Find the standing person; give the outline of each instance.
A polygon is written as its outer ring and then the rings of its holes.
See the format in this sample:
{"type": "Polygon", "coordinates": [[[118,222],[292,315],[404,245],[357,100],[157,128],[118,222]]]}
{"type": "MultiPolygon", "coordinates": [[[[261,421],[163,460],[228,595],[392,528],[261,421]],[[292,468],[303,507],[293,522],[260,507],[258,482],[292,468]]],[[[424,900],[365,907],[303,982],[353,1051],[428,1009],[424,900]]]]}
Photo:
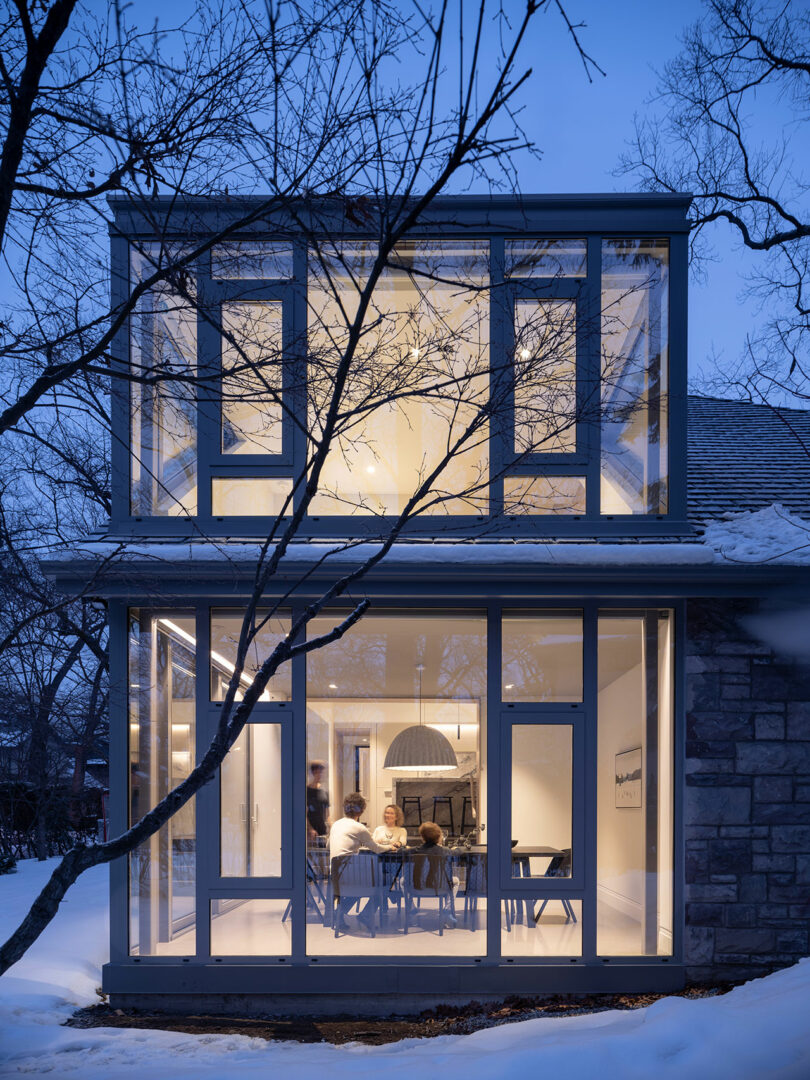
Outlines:
{"type": "Polygon", "coordinates": [[[403,847],[407,846],[407,831],[404,827],[404,814],[399,806],[392,804],[385,807],[383,817],[383,824],[377,827],[373,834],[373,839],[378,843],[388,848],[403,847]]]}
{"type": "Polygon", "coordinates": [[[328,813],[330,805],[328,791],[323,783],[325,771],[325,763],[313,760],[310,765],[310,779],[307,786],[307,830],[308,840],[311,846],[325,846],[328,829],[328,813]]]}

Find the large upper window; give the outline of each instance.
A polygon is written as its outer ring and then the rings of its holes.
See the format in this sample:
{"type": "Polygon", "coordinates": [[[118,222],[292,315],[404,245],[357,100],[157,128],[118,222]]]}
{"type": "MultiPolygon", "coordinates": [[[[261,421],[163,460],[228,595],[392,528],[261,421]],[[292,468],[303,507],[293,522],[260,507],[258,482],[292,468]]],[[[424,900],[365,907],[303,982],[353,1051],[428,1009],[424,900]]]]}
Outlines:
{"type": "Polygon", "coordinates": [[[488,425],[486,421],[489,351],[488,244],[475,241],[401,243],[395,250],[374,291],[362,333],[350,362],[346,363],[349,323],[355,317],[377,248],[360,242],[311,255],[309,277],[309,367],[311,428],[316,440],[323,439],[342,363],[347,367],[336,438],[332,442],[312,512],[325,515],[398,514],[431,473],[446,462],[421,504],[429,514],[480,514],[487,504],[488,425]]]}
{"type": "MultiPolygon", "coordinates": [[[[669,242],[668,238],[584,238],[434,238],[402,241],[390,252],[378,276],[378,245],[370,240],[309,241],[309,248],[279,241],[243,241],[215,247],[201,288],[191,272],[157,284],[140,298],[131,321],[131,513],[138,516],[267,519],[293,514],[317,460],[318,486],[308,510],[309,519],[396,516],[412,503],[422,518],[502,516],[524,532],[554,521],[671,515],[669,403],[669,242]]],[[[166,252],[159,244],[144,244],[130,258],[133,283],[159,269],[166,252]]]]}

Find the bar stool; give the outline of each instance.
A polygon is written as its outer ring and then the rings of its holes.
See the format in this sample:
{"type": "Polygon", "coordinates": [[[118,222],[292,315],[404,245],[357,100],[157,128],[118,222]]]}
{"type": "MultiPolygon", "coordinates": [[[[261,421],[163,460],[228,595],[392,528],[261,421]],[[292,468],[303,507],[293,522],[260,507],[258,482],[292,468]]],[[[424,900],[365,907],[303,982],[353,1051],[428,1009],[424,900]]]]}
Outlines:
{"type": "Polygon", "coordinates": [[[475,828],[475,819],[473,814],[472,799],[470,795],[464,795],[462,802],[462,813],[460,827],[460,833],[462,836],[475,828]]]}
{"type": "Polygon", "coordinates": [[[433,796],[433,821],[438,825],[445,827],[449,827],[451,835],[455,835],[455,830],[452,801],[452,796],[433,796]],[[438,822],[437,811],[438,806],[446,807],[449,820],[442,822],[438,822]]]}
{"type": "Polygon", "coordinates": [[[423,821],[421,803],[421,796],[403,796],[401,799],[401,807],[405,821],[407,826],[407,817],[410,810],[416,814],[418,818],[418,824],[421,825],[423,821]]]}

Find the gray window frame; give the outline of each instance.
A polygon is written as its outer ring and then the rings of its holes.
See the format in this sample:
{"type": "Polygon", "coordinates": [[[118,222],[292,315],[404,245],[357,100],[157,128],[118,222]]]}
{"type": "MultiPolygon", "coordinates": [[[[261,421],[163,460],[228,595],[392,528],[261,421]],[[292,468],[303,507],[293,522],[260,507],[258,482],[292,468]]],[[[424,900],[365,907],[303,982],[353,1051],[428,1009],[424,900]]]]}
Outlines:
{"type": "MultiPolygon", "coordinates": [[[[583,611],[584,693],[582,703],[503,703],[500,684],[501,643],[500,622],[502,608],[515,609],[515,601],[475,599],[468,594],[463,600],[388,599],[386,608],[487,611],[487,707],[488,835],[501,841],[488,843],[487,955],[470,959],[438,955],[429,958],[317,957],[306,953],[306,847],[305,843],[306,729],[306,657],[294,660],[292,702],[259,704],[251,722],[283,722],[289,738],[284,744],[291,755],[283,839],[286,845],[282,879],[223,879],[219,877],[219,784],[207,784],[197,796],[197,903],[196,952],[194,957],[129,957],[127,858],[111,863],[111,969],[116,984],[141,985],[131,971],[134,965],[157,965],[164,968],[193,963],[199,967],[198,988],[216,992],[216,977],[204,975],[219,958],[210,956],[210,900],[220,898],[292,899],[292,951],[290,957],[241,957],[228,960],[245,993],[251,986],[250,977],[237,974],[245,968],[288,963],[320,971],[307,985],[310,992],[343,985],[348,968],[371,972],[386,967],[456,971],[482,965],[502,971],[519,967],[555,969],[557,981],[548,988],[567,986],[559,966],[575,965],[593,973],[604,965],[616,969],[616,975],[594,976],[607,988],[625,989],[620,972],[629,966],[646,971],[644,986],[675,986],[682,977],[684,918],[683,810],[685,605],[682,600],[598,598],[520,602],[520,609],[541,611],[569,606],[583,611]],[[599,956],[596,943],[597,618],[599,609],[639,610],[659,607],[673,609],[674,766],[673,789],[673,953],[669,956],[599,956]],[[511,752],[504,733],[517,723],[572,722],[579,734],[582,784],[581,798],[574,803],[574,830],[581,830],[580,876],[570,879],[513,879],[508,876],[511,861],[505,798],[510,780],[507,767],[511,752]],[[502,901],[538,894],[538,887],[551,896],[582,900],[582,955],[577,957],[506,957],[501,954],[502,901]],[[500,792],[491,786],[495,776],[502,778],[500,792]]],[[[139,606],[136,601],[110,603],[111,709],[111,827],[115,836],[125,824],[128,814],[126,608],[139,606]]],[[[196,602],[198,646],[207,660],[209,611],[216,601],[196,602]]],[[[218,710],[208,699],[208,681],[197,676],[198,715],[213,726],[218,710]]],[[[504,992],[515,992],[515,981],[499,983],[504,992]]],[[[197,759],[205,748],[198,735],[197,759]]],[[[178,595],[176,606],[190,607],[178,595]]]]}
{"type": "MultiPolygon", "coordinates": [[[[490,355],[503,361],[513,337],[509,298],[542,286],[549,296],[574,294],[579,298],[577,380],[580,403],[599,399],[599,334],[584,329],[598,322],[602,239],[667,238],[669,242],[669,503],[665,515],[599,515],[600,470],[599,415],[579,424],[577,455],[537,454],[515,471],[516,475],[585,475],[587,487],[586,515],[523,515],[506,519],[502,533],[517,536],[621,536],[688,535],[692,531],[686,520],[686,329],[688,224],[682,210],[685,196],[660,197],[660,205],[641,196],[572,197],[556,204],[553,197],[536,197],[534,207],[509,199],[485,215],[480,200],[449,197],[436,203],[437,225],[414,230],[409,239],[439,239],[475,235],[490,242],[491,283],[490,355]],[[587,274],[585,278],[503,280],[503,238],[537,237],[558,238],[585,237],[587,241],[587,274]],[[439,220],[440,210],[454,209],[452,224],[439,220]]],[[[200,531],[214,535],[226,524],[229,535],[261,535],[267,520],[259,517],[212,518],[210,511],[211,474],[245,476],[300,475],[306,458],[306,431],[286,417],[283,454],[264,457],[256,463],[211,453],[219,447],[218,410],[201,401],[198,412],[198,515],[193,518],[132,516],[129,512],[129,385],[125,378],[113,379],[113,432],[112,462],[113,504],[111,527],[118,534],[184,535],[200,531]]],[[[306,333],[307,252],[303,239],[293,243],[294,278],[272,281],[211,281],[209,257],[198,260],[198,287],[205,303],[215,304],[223,299],[284,299],[285,349],[306,333]]],[[[491,483],[491,517],[469,515],[418,519],[408,525],[406,536],[475,536],[503,510],[503,489],[501,480],[491,483]]],[[[390,519],[352,516],[307,517],[300,536],[315,537],[377,535],[390,519]]],[[[129,286],[128,242],[125,233],[132,215],[120,212],[122,231],[113,233],[111,247],[113,303],[125,300],[129,286]]],[[[496,475],[514,460],[510,423],[491,433],[490,445],[491,472],[496,475]]],[[[284,376],[292,413],[306,416],[301,367],[292,364],[284,376]]],[[[113,344],[113,373],[127,370],[130,346],[127,329],[122,327],[113,344]]],[[[207,317],[199,313],[200,352],[216,353],[215,331],[207,317]]],[[[255,232],[240,239],[278,239],[279,232],[255,232]]],[[[345,230],[343,239],[363,239],[363,234],[345,230]]],[[[196,226],[199,236],[205,225],[205,214],[196,226]]]]}

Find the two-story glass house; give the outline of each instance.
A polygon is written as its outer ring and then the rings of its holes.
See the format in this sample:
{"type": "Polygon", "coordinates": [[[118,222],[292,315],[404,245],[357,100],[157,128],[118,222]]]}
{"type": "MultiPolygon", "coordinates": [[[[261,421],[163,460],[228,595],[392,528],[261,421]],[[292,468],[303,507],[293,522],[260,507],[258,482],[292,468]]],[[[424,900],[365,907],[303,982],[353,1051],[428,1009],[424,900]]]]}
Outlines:
{"type": "MultiPolygon", "coordinates": [[[[738,751],[763,714],[789,722],[790,694],[764,709],[721,686],[742,686],[767,648],[726,652],[707,615],[766,596],[801,576],[795,567],[720,565],[688,516],[686,354],[688,195],[440,198],[390,253],[368,308],[354,382],[344,390],[353,419],[325,457],[316,492],[262,600],[264,620],[239,679],[244,685],[308,604],[373,551],[456,433],[478,409],[483,419],[433,487],[440,497],[406,525],[388,555],[308,624],[306,635],[324,634],[363,597],[369,611],[340,639],[282,666],[264,691],[217,776],[139,851],[112,866],[111,952],[103,983],[113,1002],[299,1009],[402,1008],[516,993],[670,989],[731,964],[779,964],[802,950],[799,878],[792,899],[769,898],[771,829],[789,822],[794,788],[767,823],[756,817],[755,762],[745,774],[738,751]],[[687,659],[697,650],[686,624],[698,620],[705,657],[690,670],[717,674],[717,701],[693,700],[695,722],[735,731],[690,736],[697,767],[687,769],[687,659]],[[354,818],[375,837],[339,851],[330,836],[355,793],[354,818]],[[417,394],[425,354],[454,391],[431,402],[417,394]],[[419,851],[424,823],[438,823],[444,837],[432,859],[419,851]],[[751,943],[768,907],[772,937],[751,943]],[[515,371],[547,354],[546,367],[515,371]]],[[[234,673],[243,614],[269,524],[295,514],[313,469],[311,431],[323,431],[345,341],[328,320],[356,308],[377,249],[363,213],[329,209],[329,231],[316,246],[318,224],[302,206],[289,218],[261,216],[209,249],[182,275],[146,294],[117,343],[117,363],[135,376],[113,399],[114,512],[108,533],[50,569],[63,588],[88,587],[109,602],[112,695],[112,829],[125,830],[185,776],[209,744],[234,673]],[[263,368],[250,363],[263,349],[277,360],[263,368]]],[[[122,298],[159,263],[162,251],[214,236],[260,202],[137,205],[114,201],[113,284],[122,298]]],[[[703,456],[712,459],[713,413],[697,410],[703,456]]],[[[799,771],[784,757],[768,766],[776,777],[799,771]]]]}

